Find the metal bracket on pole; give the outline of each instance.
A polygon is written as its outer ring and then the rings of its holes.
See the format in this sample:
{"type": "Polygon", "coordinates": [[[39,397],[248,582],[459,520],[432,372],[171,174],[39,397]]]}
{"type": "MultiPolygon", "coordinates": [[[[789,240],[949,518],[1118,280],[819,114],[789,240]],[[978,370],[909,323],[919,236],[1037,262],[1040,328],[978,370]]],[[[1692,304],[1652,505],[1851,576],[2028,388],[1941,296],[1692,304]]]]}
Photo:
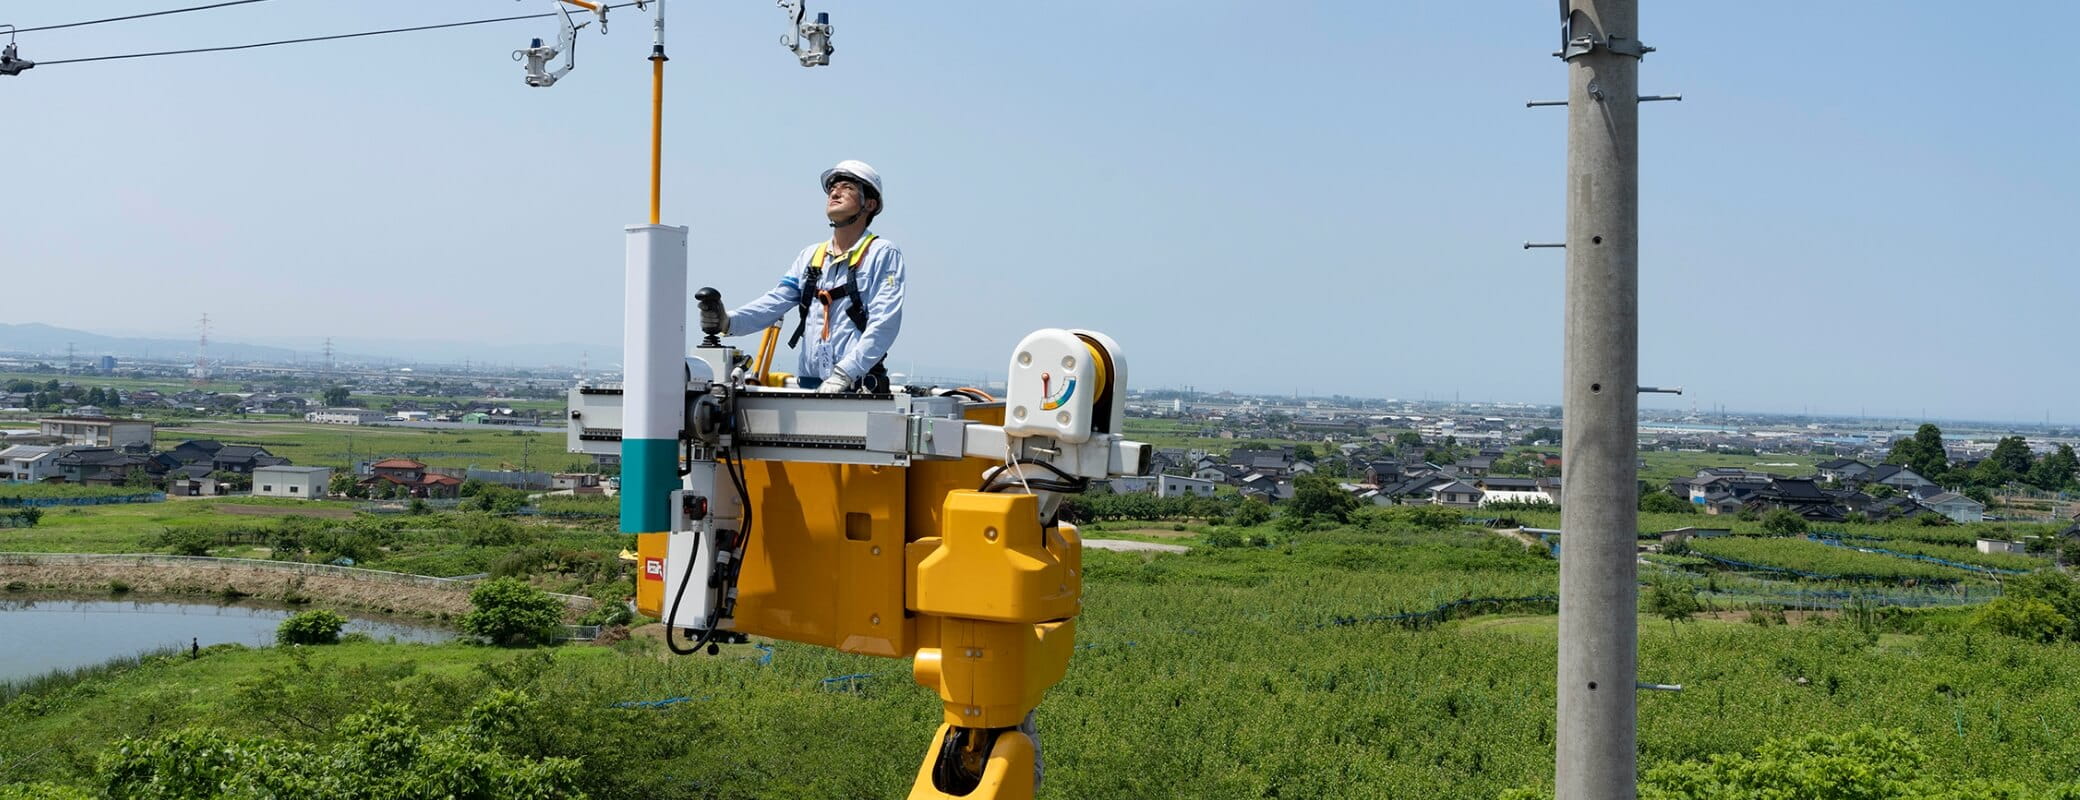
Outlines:
{"type": "Polygon", "coordinates": [[[1681,395],[1683,392],[1683,387],[1671,387],[1667,388],[1647,386],[1639,386],[1636,391],[1641,394],[1652,393],[1657,393],[1681,395]]]}
{"type": "Polygon", "coordinates": [[[1683,685],[1677,684],[1660,684],[1641,682],[1636,682],[1636,689],[1643,691],[1657,691],[1680,692],[1684,689],[1683,685]]]}
{"type": "MultiPolygon", "coordinates": [[[[1675,95],[1661,95],[1641,96],[1635,99],[1638,102],[1679,101],[1683,99],[1681,94],[1675,95]]],[[[1527,108],[1544,107],[1564,107],[1568,105],[1568,101],[1562,100],[1549,100],[1547,101],[1529,101],[1525,104],[1527,108]]]]}
{"type": "Polygon", "coordinates": [[[1546,248],[1566,248],[1565,243],[1544,243],[1527,241],[1523,243],[1523,249],[1546,248]]]}

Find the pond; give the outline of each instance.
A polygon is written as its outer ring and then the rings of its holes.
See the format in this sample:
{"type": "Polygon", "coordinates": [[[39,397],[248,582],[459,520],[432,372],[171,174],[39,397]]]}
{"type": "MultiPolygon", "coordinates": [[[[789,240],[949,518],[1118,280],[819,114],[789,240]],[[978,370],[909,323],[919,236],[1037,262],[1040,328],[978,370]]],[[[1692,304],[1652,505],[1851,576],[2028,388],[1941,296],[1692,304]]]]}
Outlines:
{"type": "MultiPolygon", "coordinates": [[[[24,679],[53,670],[87,666],[157,648],[236,643],[254,646],[272,645],[278,624],[299,609],[250,601],[232,603],[159,597],[144,599],[19,596],[0,596],[0,681],[24,679]]],[[[457,635],[452,630],[422,621],[347,613],[346,633],[364,633],[378,640],[432,643],[450,641],[457,635]]]]}

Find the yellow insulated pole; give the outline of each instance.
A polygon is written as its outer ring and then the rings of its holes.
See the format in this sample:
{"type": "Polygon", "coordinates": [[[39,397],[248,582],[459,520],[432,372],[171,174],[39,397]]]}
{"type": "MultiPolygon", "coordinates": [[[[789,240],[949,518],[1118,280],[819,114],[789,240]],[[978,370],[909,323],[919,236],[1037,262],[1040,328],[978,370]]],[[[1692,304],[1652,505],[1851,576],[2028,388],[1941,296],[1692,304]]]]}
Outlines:
{"type": "Polygon", "coordinates": [[[653,50],[651,55],[653,87],[651,103],[651,157],[649,211],[649,222],[653,225],[661,224],[661,166],[664,63],[668,60],[664,53],[664,0],[657,0],[657,13],[653,24],[654,36],[653,50]]]}

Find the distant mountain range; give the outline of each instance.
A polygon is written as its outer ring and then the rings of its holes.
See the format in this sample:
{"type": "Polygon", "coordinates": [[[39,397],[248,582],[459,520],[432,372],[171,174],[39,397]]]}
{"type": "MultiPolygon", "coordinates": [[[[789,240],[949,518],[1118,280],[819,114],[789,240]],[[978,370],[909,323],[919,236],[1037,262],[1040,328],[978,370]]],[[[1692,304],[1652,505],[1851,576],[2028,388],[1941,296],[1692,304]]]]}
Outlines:
{"type": "MultiPolygon", "coordinates": [[[[594,369],[607,369],[619,361],[620,345],[569,343],[527,344],[495,344],[417,339],[376,339],[332,337],[334,362],[396,364],[430,363],[457,364],[465,362],[526,367],[578,365],[584,359],[594,369]]],[[[180,361],[195,357],[196,340],[142,336],[112,336],[36,323],[0,323],[0,353],[13,353],[62,359],[70,345],[76,358],[88,362],[102,355],[180,361]]],[[[212,339],[207,350],[210,360],[229,362],[316,363],[323,359],[325,337],[283,336],[266,345],[212,339]]]]}

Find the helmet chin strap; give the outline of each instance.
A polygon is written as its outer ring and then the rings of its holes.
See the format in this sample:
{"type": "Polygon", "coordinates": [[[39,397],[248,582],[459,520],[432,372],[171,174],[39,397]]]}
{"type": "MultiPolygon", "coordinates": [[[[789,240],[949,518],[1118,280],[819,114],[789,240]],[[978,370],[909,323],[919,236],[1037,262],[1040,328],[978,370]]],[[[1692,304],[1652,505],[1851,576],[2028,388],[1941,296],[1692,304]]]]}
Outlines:
{"type": "Polygon", "coordinates": [[[859,211],[848,217],[842,221],[833,221],[829,223],[829,226],[834,229],[846,227],[855,223],[864,215],[864,211],[859,211]]]}

